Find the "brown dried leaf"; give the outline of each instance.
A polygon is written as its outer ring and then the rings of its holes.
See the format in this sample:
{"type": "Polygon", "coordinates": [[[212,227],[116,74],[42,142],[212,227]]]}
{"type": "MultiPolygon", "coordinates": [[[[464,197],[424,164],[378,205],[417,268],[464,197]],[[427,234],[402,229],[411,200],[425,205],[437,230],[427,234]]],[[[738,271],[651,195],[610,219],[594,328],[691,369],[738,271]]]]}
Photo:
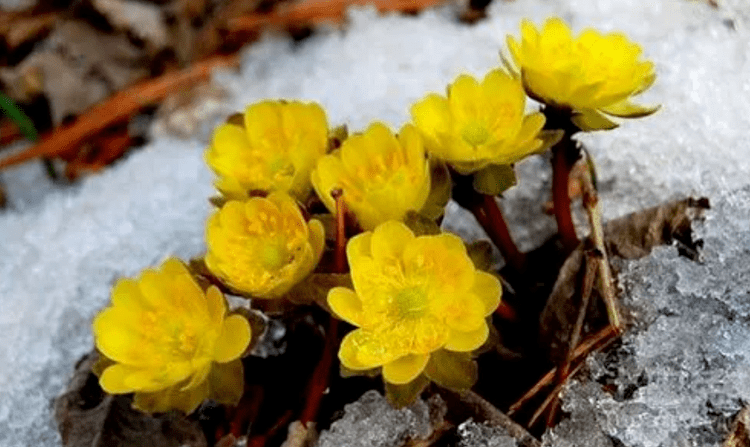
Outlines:
{"type": "Polygon", "coordinates": [[[750,447],[750,406],[745,406],[737,415],[733,424],[731,432],[721,447],[750,447]]]}
{"type": "MultiPolygon", "coordinates": [[[[703,211],[709,207],[708,198],[689,198],[681,200],[673,201],[610,221],[604,227],[606,248],[611,255],[631,259],[648,255],[655,246],[669,244],[677,240],[680,252],[694,260],[698,258],[698,248],[701,242],[692,240],[691,223],[702,216],[703,211]]],[[[570,254],[561,268],[554,286],[540,317],[540,339],[543,345],[549,347],[551,359],[555,362],[562,361],[566,356],[570,335],[579,313],[581,304],[581,284],[586,264],[584,253],[588,247],[586,241],[570,254]]],[[[597,318],[601,294],[598,283],[592,291],[589,307],[587,311],[587,321],[597,318]]]]}
{"type": "Polygon", "coordinates": [[[128,31],[138,38],[146,42],[155,50],[166,47],[168,43],[168,33],[162,17],[162,12],[160,8],[152,3],[128,0],[91,0],[91,4],[99,13],[103,15],[114,28],[121,31],[128,31]]]}
{"type": "Polygon", "coordinates": [[[135,446],[175,447],[179,446],[198,447],[207,447],[207,442],[198,422],[180,416],[173,412],[156,416],[145,415],[131,407],[132,398],[128,395],[109,396],[102,391],[91,369],[97,359],[97,354],[93,353],[83,358],[77,365],[76,370],[67,390],[55,401],[55,416],[64,446],[118,447],[135,446]]]}
{"type": "Polygon", "coordinates": [[[604,228],[607,250],[612,255],[627,259],[633,259],[647,256],[655,246],[669,244],[677,240],[681,253],[696,261],[699,243],[692,240],[691,225],[692,221],[701,218],[705,210],[710,208],[709,200],[704,197],[699,198],[690,198],[670,202],[644,210],[633,213],[606,223],[604,228]]]}

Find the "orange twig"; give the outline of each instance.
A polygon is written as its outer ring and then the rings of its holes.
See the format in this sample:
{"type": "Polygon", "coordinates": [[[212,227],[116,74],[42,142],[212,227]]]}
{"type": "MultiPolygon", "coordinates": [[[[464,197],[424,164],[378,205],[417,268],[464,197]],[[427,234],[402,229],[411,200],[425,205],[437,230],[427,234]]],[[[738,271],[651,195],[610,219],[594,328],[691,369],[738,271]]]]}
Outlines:
{"type": "Polygon", "coordinates": [[[404,12],[421,10],[441,4],[444,0],[310,0],[282,10],[264,14],[251,14],[235,18],[229,22],[229,27],[232,32],[246,31],[255,31],[265,26],[273,26],[280,27],[303,24],[316,24],[328,21],[339,22],[343,20],[346,8],[352,5],[374,5],[380,12],[391,11],[400,11],[404,12]]]}
{"type": "Polygon", "coordinates": [[[14,142],[22,137],[22,134],[19,128],[16,124],[9,120],[4,119],[0,121],[0,146],[8,145],[14,142]]]}
{"type": "MultiPolygon", "coordinates": [[[[586,339],[574,350],[572,362],[576,362],[584,356],[596,349],[602,349],[615,340],[619,334],[618,330],[609,324],[608,326],[597,332],[586,339]]],[[[557,368],[554,368],[546,374],[528,391],[515,403],[508,409],[507,413],[510,417],[519,410],[522,405],[535,395],[540,392],[542,388],[552,383],[557,373],[557,368]]]]}
{"type": "Polygon", "coordinates": [[[190,67],[180,71],[168,73],[160,77],[139,83],[114,95],[104,102],[92,108],[70,125],[58,128],[43,137],[39,143],[20,153],[0,160],[0,169],[12,165],[40,157],[53,157],[58,154],[74,150],[89,138],[111,125],[125,120],[146,106],[155,104],[171,93],[209,79],[212,69],[235,64],[237,60],[236,56],[218,56],[197,63],[190,67]]]}

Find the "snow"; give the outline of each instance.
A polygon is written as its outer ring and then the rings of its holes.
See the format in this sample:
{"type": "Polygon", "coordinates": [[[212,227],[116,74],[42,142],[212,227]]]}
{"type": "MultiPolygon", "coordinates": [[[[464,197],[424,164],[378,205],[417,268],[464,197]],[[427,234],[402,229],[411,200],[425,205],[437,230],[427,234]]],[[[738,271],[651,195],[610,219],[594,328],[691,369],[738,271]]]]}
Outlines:
{"type": "MultiPolygon", "coordinates": [[[[622,348],[633,370],[621,371],[622,380],[638,381],[633,375],[666,359],[669,366],[635,392],[633,400],[618,402],[596,389],[587,390],[598,413],[596,428],[630,446],[676,445],[678,438],[669,434],[687,430],[686,445],[710,445],[715,442],[706,432],[689,428],[710,426],[712,414],[731,415],[737,408],[737,399],[750,399],[748,324],[750,279],[748,275],[750,155],[750,2],[727,0],[716,10],[700,0],[520,0],[492,3],[489,19],[472,26],[457,23],[450,7],[427,11],[416,17],[389,15],[381,18],[371,9],[353,10],[346,30],[324,30],[298,45],[281,36],[268,36],[245,52],[241,71],[216,74],[216,82],[231,91],[226,110],[240,109],[248,102],[271,96],[321,101],[332,124],[347,123],[351,130],[362,129],[375,118],[396,127],[407,121],[409,105],[430,91],[440,91],[460,73],[480,74],[499,65],[498,55],[507,33],[518,34],[520,18],[527,17],[538,23],[550,15],[560,15],[576,29],[591,26],[606,30],[621,30],[643,45],[645,55],[657,63],[658,81],[641,102],[663,104],[662,110],[648,118],[625,122],[618,130],[588,135],[584,140],[598,164],[605,217],[610,218],[681,195],[705,194],[716,204],[703,228],[706,262],[697,265],[677,256],[672,248],[659,249],[652,257],[624,264],[625,304],[644,309],[644,324],[626,337],[622,348]]],[[[40,181],[40,169],[34,165],[0,173],[11,197],[11,206],[0,217],[0,446],[60,444],[51,414],[51,401],[64,388],[76,360],[91,347],[90,321],[107,302],[110,287],[119,276],[130,276],[172,254],[187,258],[203,251],[203,225],[210,208],[206,199],[212,193],[211,176],[202,161],[203,140],[183,141],[160,135],[151,144],[107,170],[72,187],[57,188],[40,181]]],[[[542,214],[537,205],[549,188],[550,176],[543,159],[534,157],[520,166],[521,186],[508,194],[503,204],[522,247],[529,248],[554,230],[554,220],[542,214]]],[[[450,212],[452,226],[470,232],[456,212],[450,212]]],[[[573,385],[568,395],[572,406],[582,399],[573,385]]],[[[596,361],[609,368],[604,359],[592,359],[592,378],[596,379],[596,361]]]]}

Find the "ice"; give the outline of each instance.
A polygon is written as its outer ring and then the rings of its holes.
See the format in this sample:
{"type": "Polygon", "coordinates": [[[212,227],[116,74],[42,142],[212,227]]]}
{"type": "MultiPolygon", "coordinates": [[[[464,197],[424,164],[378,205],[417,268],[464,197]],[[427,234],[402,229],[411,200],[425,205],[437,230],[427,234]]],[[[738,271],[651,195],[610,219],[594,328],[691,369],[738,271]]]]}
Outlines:
{"type": "Polygon", "coordinates": [[[409,440],[425,440],[432,434],[434,422],[432,419],[439,413],[433,410],[445,405],[437,395],[429,403],[419,399],[407,407],[395,410],[379,392],[372,390],[362,395],[357,401],[345,406],[344,411],[344,416],[332,424],[329,430],[325,430],[321,433],[317,447],[337,447],[341,446],[358,447],[399,447],[409,440]]]}
{"type": "Polygon", "coordinates": [[[595,414],[594,431],[633,447],[720,446],[727,433],[728,423],[750,398],[750,330],[748,308],[750,297],[750,187],[714,196],[713,208],[706,221],[697,225],[696,232],[705,242],[701,261],[696,263],[678,255],[675,247],[661,247],[651,257],[624,263],[619,278],[624,298],[623,304],[634,312],[639,323],[625,335],[621,346],[605,354],[600,354],[589,360],[590,384],[572,386],[566,395],[566,408],[572,412],[572,419],[553,431],[554,445],[566,445],[561,439],[580,443],[584,441],[576,435],[564,434],[567,426],[579,422],[578,413],[595,414]],[[614,389],[610,394],[603,392],[600,383],[614,389]]]}
{"type": "MultiPolygon", "coordinates": [[[[223,72],[215,81],[230,92],[226,110],[240,110],[246,103],[269,96],[318,100],[326,107],[331,124],[347,123],[352,131],[361,130],[374,118],[399,127],[408,117],[408,105],[429,91],[440,91],[461,72],[479,75],[500,64],[497,55],[508,33],[518,34],[520,19],[527,16],[538,23],[549,15],[560,15],[578,29],[588,26],[624,32],[643,45],[645,55],[656,62],[659,79],[640,102],[662,104],[664,108],[652,117],[624,122],[616,131],[593,134],[583,139],[598,163],[604,212],[608,219],[673,197],[695,193],[708,195],[716,207],[699,231],[705,242],[703,265],[679,258],[673,248],[661,249],[648,258],[625,265],[622,282],[626,302],[639,319],[634,331],[625,337],[622,356],[598,359],[601,373],[616,377],[616,399],[598,390],[597,411],[602,411],[601,430],[629,446],[674,445],[680,437],[703,446],[716,442],[709,429],[736,410],[749,391],[748,300],[748,191],[750,180],[750,29],[750,4],[744,0],[725,0],[717,10],[699,0],[521,0],[492,3],[489,19],[472,26],[456,23],[452,7],[427,11],[416,17],[390,15],[381,18],[370,8],[354,10],[345,30],[324,30],[298,45],[286,38],[270,35],[244,53],[241,73],[223,72]],[[646,383],[639,378],[648,368],[646,383]]],[[[209,209],[206,197],[212,194],[211,175],[202,163],[203,142],[174,140],[162,136],[106,171],[72,187],[49,186],[36,165],[1,173],[13,205],[0,216],[0,446],[60,444],[51,418],[50,403],[71,376],[74,362],[91,347],[91,317],[107,302],[110,287],[119,276],[130,276],[172,254],[185,258],[203,251],[203,224],[209,209]]],[[[541,212],[540,201],[547,199],[550,177],[545,159],[535,157],[519,165],[520,185],[502,201],[514,234],[523,248],[531,248],[554,231],[554,220],[541,212]]],[[[467,227],[473,219],[450,208],[447,225],[477,238],[482,234],[467,227]]]]}
{"type": "Polygon", "coordinates": [[[457,447],[515,447],[518,445],[517,441],[513,438],[503,429],[496,427],[492,427],[485,423],[477,423],[470,419],[459,425],[457,431],[459,439],[457,447]]]}

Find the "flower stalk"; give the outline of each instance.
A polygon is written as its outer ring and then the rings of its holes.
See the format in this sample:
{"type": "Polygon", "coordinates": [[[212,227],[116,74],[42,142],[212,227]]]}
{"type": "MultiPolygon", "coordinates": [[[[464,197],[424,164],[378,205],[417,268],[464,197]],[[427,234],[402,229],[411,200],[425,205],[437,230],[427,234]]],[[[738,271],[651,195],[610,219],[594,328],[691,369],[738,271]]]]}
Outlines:
{"type": "Polygon", "coordinates": [[[519,250],[512,237],[503,214],[494,196],[479,193],[472,186],[472,177],[462,175],[452,170],[452,176],[454,181],[453,198],[458,204],[472,213],[487,235],[500,252],[509,267],[516,272],[523,272],[525,264],[525,254],[519,250]]]}

